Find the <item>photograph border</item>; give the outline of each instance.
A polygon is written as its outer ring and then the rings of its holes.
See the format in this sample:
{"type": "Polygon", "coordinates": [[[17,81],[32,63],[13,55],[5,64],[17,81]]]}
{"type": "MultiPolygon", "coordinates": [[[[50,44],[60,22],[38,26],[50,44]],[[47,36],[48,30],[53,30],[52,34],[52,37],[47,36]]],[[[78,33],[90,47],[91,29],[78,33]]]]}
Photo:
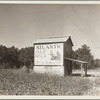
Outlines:
{"type": "MultiPolygon", "coordinates": [[[[36,95],[30,96],[31,95],[27,96],[29,95],[17,96],[13,95],[15,96],[11,95],[7,96],[8,95],[3,96],[5,95],[1,95],[0,98],[1,99],[100,99],[100,96],[41,96],[37,95],[36,97],[36,95]]],[[[0,1],[0,5],[3,4],[100,4],[100,1],[19,1],[15,0],[17,1],[0,1]]]]}

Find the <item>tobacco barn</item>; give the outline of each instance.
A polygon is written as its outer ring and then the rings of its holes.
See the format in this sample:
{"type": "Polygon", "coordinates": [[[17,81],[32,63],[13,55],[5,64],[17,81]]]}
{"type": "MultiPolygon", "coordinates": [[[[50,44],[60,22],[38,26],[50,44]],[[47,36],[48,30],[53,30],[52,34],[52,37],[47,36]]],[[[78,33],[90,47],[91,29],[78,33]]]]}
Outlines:
{"type": "Polygon", "coordinates": [[[34,70],[35,72],[44,73],[58,74],[64,76],[71,75],[72,73],[72,61],[64,58],[71,58],[72,49],[73,43],[71,39],[71,36],[66,36],[64,37],[55,37],[45,38],[41,38],[35,41],[34,44],[34,70]]]}

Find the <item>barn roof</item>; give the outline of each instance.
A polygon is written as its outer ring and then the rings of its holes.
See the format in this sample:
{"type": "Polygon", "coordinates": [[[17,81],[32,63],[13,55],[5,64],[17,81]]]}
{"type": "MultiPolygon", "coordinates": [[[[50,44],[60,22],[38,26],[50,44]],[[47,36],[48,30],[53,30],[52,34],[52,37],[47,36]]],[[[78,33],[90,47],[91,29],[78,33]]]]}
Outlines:
{"type": "Polygon", "coordinates": [[[37,44],[40,43],[38,44],[43,43],[57,43],[58,41],[58,43],[62,42],[60,43],[64,42],[63,43],[67,41],[69,38],[73,47],[73,44],[70,36],[65,36],[63,37],[55,37],[43,38],[37,39],[34,43],[34,44],[37,43],[37,44]]]}

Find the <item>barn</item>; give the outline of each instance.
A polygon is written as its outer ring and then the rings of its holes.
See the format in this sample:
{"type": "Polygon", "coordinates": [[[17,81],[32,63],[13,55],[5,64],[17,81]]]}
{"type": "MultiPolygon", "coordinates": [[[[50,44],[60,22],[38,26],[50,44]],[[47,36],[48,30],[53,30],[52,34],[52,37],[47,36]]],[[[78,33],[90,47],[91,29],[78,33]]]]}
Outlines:
{"type": "Polygon", "coordinates": [[[67,58],[71,58],[72,50],[73,43],[71,39],[71,36],[65,36],[63,37],[57,37],[41,38],[39,39],[34,42],[34,65],[33,69],[34,68],[33,70],[36,72],[42,73],[46,73],[57,74],[63,76],[68,76],[72,74],[72,61],[70,60],[64,59],[67,58]]]}

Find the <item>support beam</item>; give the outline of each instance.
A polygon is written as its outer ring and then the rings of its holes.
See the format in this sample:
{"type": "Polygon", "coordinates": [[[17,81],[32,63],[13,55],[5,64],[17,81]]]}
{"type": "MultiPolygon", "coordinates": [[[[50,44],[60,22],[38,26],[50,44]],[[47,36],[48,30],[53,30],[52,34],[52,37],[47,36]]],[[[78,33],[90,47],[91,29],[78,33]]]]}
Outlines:
{"type": "Polygon", "coordinates": [[[65,59],[77,62],[82,63],[86,63],[88,62],[77,60],[73,59],[64,57],[65,59]]]}
{"type": "Polygon", "coordinates": [[[85,66],[85,76],[87,76],[87,66],[85,66]]]}
{"type": "Polygon", "coordinates": [[[83,77],[83,63],[81,63],[81,77],[83,77]]]}

